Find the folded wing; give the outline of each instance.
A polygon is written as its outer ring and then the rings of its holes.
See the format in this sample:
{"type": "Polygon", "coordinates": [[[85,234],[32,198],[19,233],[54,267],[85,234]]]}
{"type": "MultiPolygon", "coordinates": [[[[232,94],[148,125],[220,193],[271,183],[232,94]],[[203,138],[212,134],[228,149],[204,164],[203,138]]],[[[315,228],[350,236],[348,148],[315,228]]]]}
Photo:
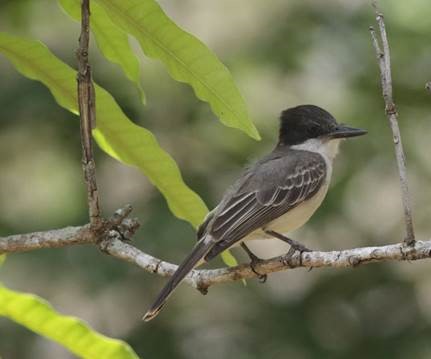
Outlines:
{"type": "Polygon", "coordinates": [[[318,154],[304,151],[296,151],[295,156],[283,155],[265,159],[259,162],[245,173],[244,175],[225,196],[219,206],[211,213],[211,217],[206,221],[205,226],[200,228],[200,233],[209,233],[218,241],[206,257],[209,260],[224,250],[228,248],[255,230],[264,226],[311,197],[317,192],[326,179],[326,164],[322,156],[318,154]]]}

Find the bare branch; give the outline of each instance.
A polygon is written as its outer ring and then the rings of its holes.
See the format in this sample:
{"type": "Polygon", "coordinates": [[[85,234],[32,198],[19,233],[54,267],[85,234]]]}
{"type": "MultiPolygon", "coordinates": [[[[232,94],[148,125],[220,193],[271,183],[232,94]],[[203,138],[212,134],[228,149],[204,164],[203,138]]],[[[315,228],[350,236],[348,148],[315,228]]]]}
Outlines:
{"type": "MultiPolygon", "coordinates": [[[[15,252],[21,252],[44,248],[57,248],[80,244],[97,244],[106,253],[117,258],[134,264],[146,271],[165,277],[170,276],[176,271],[177,265],[162,260],[145,253],[130,244],[124,242],[122,233],[117,230],[113,222],[106,225],[111,227],[100,241],[90,229],[90,224],[80,227],[68,227],[63,229],[12,236],[0,238],[0,254],[15,252]]],[[[256,271],[261,274],[266,274],[301,267],[309,268],[328,267],[352,267],[373,262],[413,260],[431,258],[431,240],[427,241],[417,241],[413,247],[402,243],[382,246],[358,248],[336,251],[323,252],[319,251],[296,253],[290,257],[286,255],[275,257],[264,261],[256,265],[256,271]]],[[[243,264],[235,267],[206,270],[204,269],[194,270],[186,277],[185,282],[202,291],[206,289],[212,285],[257,277],[256,273],[252,270],[248,264],[243,264]]],[[[122,224],[127,223],[128,218],[123,218],[122,224]]],[[[135,221],[129,229],[137,226],[135,221]]]]}
{"type": "Polygon", "coordinates": [[[97,231],[102,223],[100,212],[94,160],[92,146],[92,129],[96,127],[95,110],[95,95],[94,86],[92,81],[91,68],[88,61],[88,57],[90,34],[90,27],[89,20],[90,16],[89,3],[90,0],[83,0],[81,7],[81,32],[79,40],[79,47],[76,53],[78,60],[78,96],[80,115],[81,136],[82,148],[82,163],[85,181],[86,182],[90,222],[91,226],[97,231]]]}
{"type": "Polygon", "coordinates": [[[41,232],[36,232],[25,234],[19,234],[6,237],[0,238],[0,254],[18,252],[24,252],[38,249],[51,248],[59,248],[72,245],[87,244],[96,244],[102,249],[104,248],[99,244],[103,240],[108,241],[113,238],[120,238],[127,241],[135,233],[139,226],[137,219],[126,218],[131,212],[132,208],[129,204],[122,208],[118,209],[110,219],[103,221],[99,232],[95,232],[90,224],[82,226],[68,227],[41,232]]]}
{"type": "Polygon", "coordinates": [[[0,238],[0,254],[7,253],[31,251],[33,250],[47,248],[59,248],[71,245],[80,244],[95,243],[95,238],[91,230],[89,224],[85,226],[77,227],[68,227],[60,229],[56,229],[43,232],[37,232],[25,234],[21,234],[0,238]]]}
{"type": "Polygon", "coordinates": [[[405,243],[409,245],[414,245],[415,239],[411,205],[408,185],[406,164],[398,122],[398,115],[395,104],[393,100],[390,55],[389,45],[384,21],[383,14],[378,10],[377,1],[373,0],[372,4],[375,10],[377,23],[378,23],[381,45],[381,47],[373,27],[370,27],[370,31],[372,40],[380,70],[381,83],[385,107],[385,111],[392,131],[399,174],[401,189],[406,231],[405,243]]]}

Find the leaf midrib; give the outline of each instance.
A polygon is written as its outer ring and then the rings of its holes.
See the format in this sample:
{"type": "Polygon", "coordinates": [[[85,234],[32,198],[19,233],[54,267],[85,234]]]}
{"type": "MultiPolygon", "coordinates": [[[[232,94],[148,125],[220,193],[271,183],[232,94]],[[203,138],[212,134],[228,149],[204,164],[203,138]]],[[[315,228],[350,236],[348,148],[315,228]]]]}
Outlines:
{"type": "MultiPolygon", "coordinates": [[[[109,0],[100,0],[104,3],[108,3],[108,6],[111,6],[111,12],[116,9],[128,20],[132,23],[134,27],[146,34],[146,36],[150,38],[161,50],[167,53],[173,57],[186,71],[186,72],[190,73],[192,77],[200,83],[222,103],[226,106],[235,117],[238,124],[242,124],[240,118],[236,111],[208,84],[199,78],[199,76],[193,71],[188,68],[188,66],[168,48],[165,47],[161,41],[153,36],[144,28],[137,22],[119,7],[114,4],[109,0]]],[[[170,18],[165,15],[162,10],[162,14],[168,18],[168,21],[171,22],[170,18]]],[[[248,125],[251,130],[252,126],[248,125]]],[[[183,32],[185,30],[179,29],[183,32]]]]}

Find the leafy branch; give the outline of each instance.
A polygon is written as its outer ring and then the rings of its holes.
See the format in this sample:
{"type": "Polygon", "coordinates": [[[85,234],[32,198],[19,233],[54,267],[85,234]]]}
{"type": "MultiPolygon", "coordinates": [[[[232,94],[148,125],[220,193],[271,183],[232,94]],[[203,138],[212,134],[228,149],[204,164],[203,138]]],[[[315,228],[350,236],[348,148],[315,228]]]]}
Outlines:
{"type": "MultiPolygon", "coordinates": [[[[74,245],[96,245],[104,252],[122,260],[132,263],[147,271],[163,276],[171,276],[178,266],[147,254],[127,242],[135,233],[139,225],[138,220],[129,218],[132,209],[129,205],[119,210],[109,219],[101,218],[92,147],[92,135],[105,152],[124,163],[138,167],[164,195],[173,213],[179,217],[187,220],[195,227],[202,221],[207,209],[201,198],[184,183],[177,165],[170,156],[160,146],[151,132],[134,124],[126,117],[110,94],[102,88],[93,84],[88,57],[90,17],[89,0],[83,0],[82,7],[80,46],[78,52],[78,96],[75,87],[76,72],[56,57],[41,43],[0,33],[0,52],[7,56],[19,71],[28,77],[42,82],[49,88],[60,105],[75,113],[80,112],[84,176],[87,187],[90,221],[87,225],[25,234],[20,234],[0,238],[0,254],[23,252],[45,248],[58,248],[74,245]]],[[[226,125],[239,128],[253,137],[258,138],[257,131],[249,120],[243,101],[228,71],[202,43],[176,26],[163,12],[154,0],[97,0],[99,6],[110,19],[111,25],[121,29],[122,33],[135,35],[146,55],[162,60],[173,78],[191,85],[198,97],[208,102],[213,110],[226,125]],[[172,39],[176,38],[183,48],[193,49],[189,52],[179,51],[172,39]],[[159,22],[167,26],[153,26],[159,22]]],[[[396,110],[392,95],[392,85],[389,48],[383,16],[376,10],[377,19],[380,35],[380,43],[373,28],[370,29],[379,65],[386,113],[392,130],[400,178],[406,226],[406,234],[404,242],[388,245],[326,252],[314,251],[280,256],[263,261],[256,266],[257,273],[264,274],[295,268],[340,267],[354,267],[371,262],[417,260],[431,257],[431,241],[415,241],[405,162],[396,110]]],[[[210,285],[257,277],[256,273],[246,264],[233,267],[208,270],[193,270],[184,280],[205,294],[210,285]]],[[[61,0],[64,5],[70,2],[61,0]]],[[[3,291],[4,297],[9,294],[3,291]]]]}
{"type": "MultiPolygon", "coordinates": [[[[142,87],[140,78],[141,74],[139,61],[128,41],[128,35],[113,23],[104,9],[93,0],[91,3],[91,11],[90,24],[92,33],[93,33],[98,47],[106,59],[115,64],[119,65],[128,79],[134,83],[139,90],[142,102],[146,103],[145,95],[142,87]]],[[[80,21],[81,17],[81,0],[58,0],[59,4],[68,15],[75,20],[80,21]]]]}
{"type": "MultiPolygon", "coordinates": [[[[388,260],[413,260],[430,258],[431,241],[415,242],[407,183],[405,162],[395,108],[392,96],[392,86],[388,40],[382,14],[376,11],[383,51],[381,50],[374,29],[370,28],[381,74],[383,94],[386,105],[386,111],[394,136],[394,141],[399,168],[405,213],[407,235],[403,243],[377,247],[358,248],[340,251],[322,252],[316,251],[295,254],[289,261],[286,256],[276,257],[263,262],[257,268],[259,273],[264,274],[299,267],[318,267],[327,266],[338,267],[355,266],[366,263],[388,260]]],[[[61,247],[78,244],[96,244],[105,252],[113,256],[135,264],[147,271],[168,277],[175,271],[176,265],[161,260],[141,251],[122,239],[130,239],[139,224],[136,219],[127,218],[131,210],[130,206],[117,211],[112,220],[103,220],[99,232],[91,231],[91,224],[80,227],[68,227],[63,229],[5,237],[0,239],[0,254],[46,248],[61,247]]],[[[246,265],[210,270],[193,270],[185,281],[198,289],[205,289],[214,284],[243,279],[255,278],[256,274],[246,265]]],[[[23,73],[28,74],[29,61],[16,47],[16,43],[3,43],[3,49],[7,49],[6,53],[23,73]]],[[[49,67],[40,72],[31,67],[31,75],[43,81],[53,92],[59,103],[63,103],[65,88],[47,80],[45,73],[49,71],[49,67]],[[62,89],[64,94],[58,94],[62,89]]],[[[104,143],[98,133],[102,134],[106,113],[97,111],[100,106],[96,106],[96,111],[99,119],[94,134],[99,143],[104,143]]],[[[90,96],[85,101],[79,96],[85,110],[92,107],[91,91],[87,91],[85,96],[90,96]]],[[[96,85],[96,92],[99,105],[101,100],[106,105],[106,93],[96,85]]],[[[55,57],[44,49],[45,60],[54,61],[55,57]]],[[[102,4],[114,4],[114,0],[98,0],[102,4]]],[[[141,154],[150,157],[154,155],[154,149],[141,154]]],[[[120,3],[115,3],[116,9],[121,12],[126,11],[122,9],[120,3]]],[[[89,68],[84,63],[81,69],[89,68]]],[[[88,207],[92,206],[91,195],[88,207]]],[[[2,48],[2,42],[0,36],[0,52],[2,48]]],[[[129,28],[123,24],[124,29],[129,28]]],[[[66,65],[62,65],[64,71],[66,65]]],[[[123,13],[123,17],[128,17],[123,13]]]]}

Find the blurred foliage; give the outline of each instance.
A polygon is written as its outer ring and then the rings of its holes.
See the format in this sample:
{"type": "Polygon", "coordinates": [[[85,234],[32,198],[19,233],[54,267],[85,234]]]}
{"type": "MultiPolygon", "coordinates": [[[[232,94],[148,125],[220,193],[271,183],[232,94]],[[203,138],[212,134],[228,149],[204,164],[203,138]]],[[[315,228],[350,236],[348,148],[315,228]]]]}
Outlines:
{"type": "MultiPolygon", "coordinates": [[[[160,5],[173,20],[208,44],[229,68],[241,90],[264,141],[258,143],[213,121],[209,108],[196,99],[189,87],[171,81],[160,65],[139,55],[142,65],[142,83],[148,99],[144,108],[134,85],[127,81],[119,68],[109,63],[92,47],[95,80],[114,95],[126,115],[155,134],[161,144],[179,164],[186,182],[213,207],[244,166],[271,149],[275,141],[280,110],[302,103],[312,103],[328,109],[339,121],[369,129],[369,136],[344,144],[336,164],[333,184],[325,202],[309,223],[292,236],[312,248],[329,249],[393,243],[402,239],[403,223],[397,174],[390,131],[387,126],[379,84],[378,70],[368,31],[375,18],[368,3],[361,1],[275,0],[270,3],[250,0],[204,2],[195,0],[163,1],[160,5]]],[[[282,358],[428,358],[431,354],[429,339],[431,324],[431,283],[429,262],[377,264],[355,269],[297,270],[272,275],[264,286],[251,281],[247,287],[237,284],[215,286],[205,298],[187,286],[180,287],[158,319],[146,325],[139,319],[162,285],[164,280],[97,252],[93,247],[41,251],[8,256],[0,275],[9,288],[33,292],[49,300],[59,311],[81,317],[99,332],[126,340],[142,358],[282,358]]],[[[0,169],[0,235],[85,223],[87,215],[85,190],[81,177],[78,121],[71,121],[71,115],[57,106],[44,86],[21,77],[4,58],[0,58],[0,169]]],[[[431,231],[430,215],[431,145],[429,134],[431,130],[430,97],[423,87],[430,78],[431,57],[429,4],[427,0],[382,0],[391,49],[394,86],[414,203],[414,213],[418,239],[428,238],[431,231]]],[[[130,201],[143,224],[134,244],[156,256],[178,263],[196,241],[191,228],[171,215],[163,199],[137,170],[123,165],[97,151],[96,158],[102,203],[106,214],[130,201]]],[[[9,0],[0,2],[0,31],[40,39],[68,64],[75,64],[78,28],[52,1],[9,0]]],[[[0,355],[6,358],[71,358],[64,349],[6,320],[0,318],[0,355]]],[[[280,242],[255,243],[253,249],[263,257],[282,253],[287,249],[280,242]]]]}

